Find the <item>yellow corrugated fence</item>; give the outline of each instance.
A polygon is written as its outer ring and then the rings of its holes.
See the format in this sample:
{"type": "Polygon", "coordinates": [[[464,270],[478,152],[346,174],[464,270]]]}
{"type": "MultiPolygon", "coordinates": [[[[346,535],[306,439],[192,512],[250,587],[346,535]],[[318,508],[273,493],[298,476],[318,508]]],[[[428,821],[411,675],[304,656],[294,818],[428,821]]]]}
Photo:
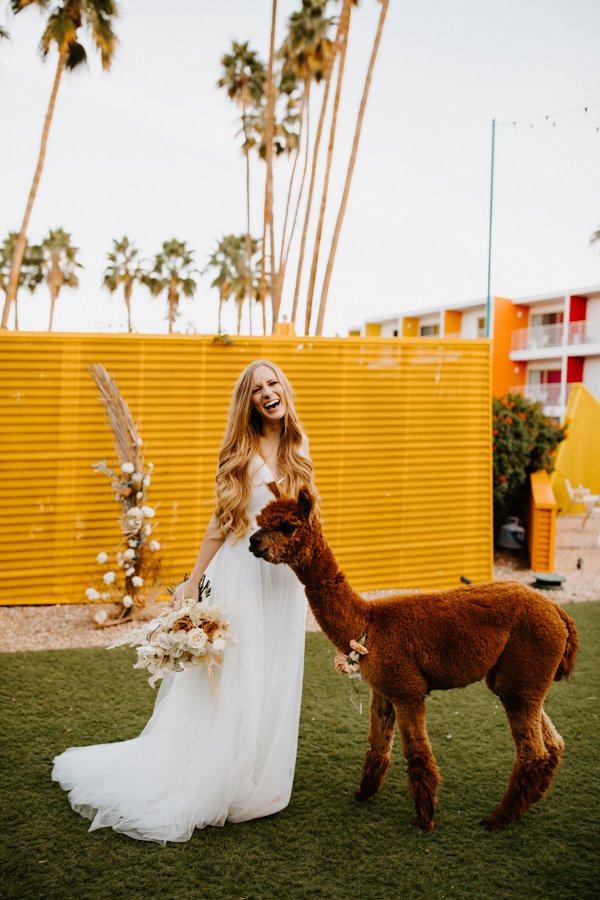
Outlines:
{"type": "Polygon", "coordinates": [[[106,477],[91,470],[92,462],[114,458],[112,439],[87,366],[100,361],[116,379],[145,440],[146,461],[156,465],[148,502],[158,506],[156,537],[161,541],[170,578],[183,575],[193,564],[202,532],[212,511],[214,473],[233,383],[243,367],[253,359],[267,357],[281,366],[294,385],[299,413],[308,432],[323,509],[325,531],[343,569],[357,589],[443,587],[457,584],[461,574],[480,581],[492,576],[490,342],[465,340],[353,338],[241,337],[226,346],[203,336],[163,335],[37,334],[5,332],[0,335],[0,362],[2,399],[0,557],[0,604],[80,602],[97,576],[96,553],[118,546],[118,508],[106,477]]]}
{"type": "Polygon", "coordinates": [[[569,479],[573,488],[581,486],[587,487],[592,494],[600,494],[600,401],[582,384],[575,384],[571,392],[566,411],[565,421],[568,431],[568,438],[558,446],[555,468],[551,478],[552,485],[560,510],[572,513],[583,512],[584,508],[581,504],[572,505],[564,480],[569,479]]]}

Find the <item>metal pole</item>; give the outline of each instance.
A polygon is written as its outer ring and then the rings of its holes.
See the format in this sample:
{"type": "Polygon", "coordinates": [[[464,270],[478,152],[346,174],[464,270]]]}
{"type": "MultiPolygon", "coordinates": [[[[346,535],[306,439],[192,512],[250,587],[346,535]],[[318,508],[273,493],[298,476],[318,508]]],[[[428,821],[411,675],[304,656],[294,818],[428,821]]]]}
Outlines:
{"type": "Polygon", "coordinates": [[[495,118],[492,121],[492,140],[491,163],[490,188],[489,225],[488,254],[487,296],[486,305],[486,336],[488,339],[491,335],[491,264],[492,242],[493,201],[494,175],[495,128],[495,118]]]}

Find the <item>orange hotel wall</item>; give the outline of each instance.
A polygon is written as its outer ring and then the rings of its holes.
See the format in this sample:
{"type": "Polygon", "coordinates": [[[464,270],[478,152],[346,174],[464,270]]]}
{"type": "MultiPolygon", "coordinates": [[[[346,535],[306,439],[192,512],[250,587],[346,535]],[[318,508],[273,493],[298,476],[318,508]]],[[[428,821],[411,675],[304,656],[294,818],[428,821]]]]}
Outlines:
{"type": "Polygon", "coordinates": [[[529,307],[515,305],[508,298],[494,297],[493,330],[492,388],[493,396],[505,395],[512,387],[526,384],[526,364],[522,362],[516,363],[510,360],[511,344],[511,338],[513,331],[528,327],[529,307]],[[516,367],[520,368],[518,372],[513,371],[516,367]],[[521,312],[521,317],[517,316],[521,312]]]}

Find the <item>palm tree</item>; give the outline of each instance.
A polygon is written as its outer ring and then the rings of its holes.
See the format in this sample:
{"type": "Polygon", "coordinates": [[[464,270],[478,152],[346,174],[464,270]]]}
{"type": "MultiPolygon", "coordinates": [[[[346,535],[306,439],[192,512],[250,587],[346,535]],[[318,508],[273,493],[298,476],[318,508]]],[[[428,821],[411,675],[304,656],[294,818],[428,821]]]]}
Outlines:
{"type": "Polygon", "coordinates": [[[42,243],[43,260],[42,265],[45,280],[48,284],[50,292],[50,313],[48,331],[52,330],[55,305],[61,290],[65,286],[74,288],[78,286],[79,282],[76,272],[76,268],[84,268],[77,260],[79,249],[71,244],[71,235],[60,228],[55,230],[50,230],[47,236],[42,243]]]}
{"type": "Polygon", "coordinates": [[[307,293],[305,317],[305,333],[309,335],[312,311],[312,307],[321,240],[324,221],[337,124],[337,120],[341,95],[349,33],[352,4],[356,5],[359,0],[344,0],[340,21],[339,61],[336,86],[332,114],[325,170],[323,182],[319,215],[317,226],[307,293]]]}
{"type": "MultiPolygon", "coordinates": [[[[25,252],[19,274],[18,289],[23,287],[33,293],[43,279],[42,262],[42,249],[40,245],[32,245],[26,242],[25,252]]],[[[0,246],[0,289],[7,292],[14,249],[18,238],[18,233],[11,231],[0,246]]],[[[18,292],[14,299],[15,317],[15,330],[18,330],[18,292]]]]}
{"type": "MultiPolygon", "coordinates": [[[[247,286],[246,255],[245,250],[246,234],[238,235],[229,234],[224,236],[216,245],[202,274],[212,270],[216,273],[210,287],[218,288],[219,293],[218,333],[221,334],[221,316],[223,304],[233,297],[237,305],[237,333],[240,334],[243,305],[246,296],[247,286]]],[[[250,275],[250,279],[253,286],[253,295],[256,295],[258,278],[257,273],[258,261],[256,257],[259,245],[258,240],[252,239],[251,244],[252,253],[251,262],[253,263],[250,275]]],[[[251,308],[248,313],[251,317],[251,308]]]]}
{"type": "Polygon", "coordinates": [[[143,281],[155,297],[167,290],[169,333],[172,333],[175,320],[178,314],[180,295],[190,298],[194,295],[197,285],[194,275],[199,274],[193,266],[193,251],[186,247],[186,242],[181,242],[175,239],[163,242],[162,249],[155,257],[151,270],[143,276],[143,281]]]}
{"type": "Polygon", "coordinates": [[[333,43],[327,35],[334,19],[325,15],[327,0],[302,0],[302,9],[292,13],[288,21],[288,31],[280,51],[283,62],[281,81],[281,90],[286,91],[286,75],[302,86],[302,93],[300,102],[297,146],[289,184],[281,239],[278,287],[280,297],[283,292],[287,260],[294,235],[308,168],[310,137],[310,94],[313,80],[319,83],[323,78],[333,50],[333,43]],[[304,128],[306,132],[304,162],[290,232],[286,245],[287,226],[294,182],[304,128]]]}
{"type": "Polygon", "coordinates": [[[319,117],[312,154],[311,174],[304,217],[303,229],[301,238],[292,309],[291,322],[296,321],[304,258],[305,248],[309,226],[313,195],[316,178],[317,167],[320,145],[324,124],[331,82],[331,77],[334,63],[340,48],[341,43],[344,39],[345,20],[343,14],[338,23],[336,35],[332,50],[326,62],[324,77],[324,89],[319,117]]]}
{"type": "Polygon", "coordinates": [[[593,244],[597,242],[600,242],[600,229],[599,229],[592,233],[592,234],[590,238],[590,244],[593,244]]]}
{"type": "Polygon", "coordinates": [[[113,250],[107,253],[108,264],[103,274],[103,285],[112,294],[122,285],[127,309],[128,323],[128,331],[132,332],[131,311],[131,299],[134,282],[143,283],[145,273],[137,259],[139,251],[125,235],[121,240],[113,239],[113,250]]]}
{"type": "MultiPolygon", "coordinates": [[[[25,251],[27,231],[34,201],[37,193],[45,158],[49,131],[59,86],[64,69],[72,70],[86,61],[87,55],[85,48],[78,40],[79,29],[84,25],[91,33],[93,43],[100,52],[103,69],[109,70],[117,40],[112,28],[112,19],[117,16],[117,4],[112,0],[66,0],[51,9],[41,41],[41,54],[46,59],[52,44],[56,44],[58,51],[58,61],[53,85],[43,127],[39,155],[21,227],[15,247],[1,324],[3,328],[7,327],[9,312],[17,293],[19,273],[25,251]]],[[[11,0],[12,12],[16,15],[26,7],[35,5],[45,10],[50,6],[50,0],[11,0]]]]}
{"type": "Polygon", "coordinates": [[[324,278],[316,330],[317,335],[322,334],[329,287],[340,233],[346,209],[349,192],[356,160],[360,136],[374,67],[380,44],[382,32],[390,0],[379,0],[381,7],[378,25],[364,87],[356,125],[354,139],[341,201],[324,278]]]}
{"type": "Polygon", "coordinates": [[[221,57],[222,74],[216,85],[224,88],[229,96],[241,109],[241,132],[243,139],[242,149],[245,157],[246,165],[246,266],[248,277],[246,285],[248,302],[251,303],[252,287],[250,276],[252,248],[251,239],[250,206],[250,152],[256,144],[251,132],[251,121],[260,105],[264,93],[265,67],[255,51],[249,49],[249,42],[240,43],[233,40],[230,52],[221,57]]]}

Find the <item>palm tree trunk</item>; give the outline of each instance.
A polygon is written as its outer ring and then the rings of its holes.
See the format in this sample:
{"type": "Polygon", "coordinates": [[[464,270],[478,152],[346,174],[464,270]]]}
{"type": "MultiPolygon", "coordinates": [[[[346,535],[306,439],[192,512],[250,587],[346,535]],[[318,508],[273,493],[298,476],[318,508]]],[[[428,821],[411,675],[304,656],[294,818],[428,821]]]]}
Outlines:
{"type": "Polygon", "coordinates": [[[294,160],[290,177],[283,224],[279,254],[280,262],[280,267],[283,261],[285,249],[287,228],[288,222],[294,183],[297,166],[301,151],[301,145],[303,134],[303,129],[305,114],[308,78],[304,83],[304,88],[300,111],[299,121],[298,142],[294,156],[294,160]]]}
{"type": "Polygon", "coordinates": [[[176,283],[172,280],[170,281],[168,292],[168,313],[169,333],[173,333],[173,326],[175,321],[176,313],[178,306],[178,293],[176,283]]]}
{"type": "Polygon", "coordinates": [[[296,319],[305,249],[310,217],[316,174],[319,150],[329,93],[333,65],[339,49],[342,30],[342,23],[340,17],[334,45],[324,78],[324,91],[313,151],[311,175],[300,248],[291,319],[295,323],[296,319]]]}
{"type": "Polygon", "coordinates": [[[59,290],[56,285],[51,285],[50,290],[50,313],[48,331],[52,331],[53,321],[56,301],[58,297],[59,290]]]}
{"type": "Polygon", "coordinates": [[[324,278],[316,330],[317,336],[322,334],[323,325],[331,276],[341,229],[346,209],[350,186],[354,169],[362,126],[374,67],[378,52],[383,28],[390,0],[381,0],[382,4],[379,21],[374,43],[359,110],[352,149],[339,211],[333,235],[331,247],[324,278]]]}
{"type": "Polygon", "coordinates": [[[240,335],[241,331],[242,308],[242,302],[237,301],[237,335],[240,335]]]}
{"type": "Polygon", "coordinates": [[[16,296],[15,294],[14,303],[15,316],[14,323],[14,327],[15,331],[19,331],[18,312],[18,292],[16,296]]]}
{"type": "Polygon", "coordinates": [[[246,159],[246,213],[247,225],[245,241],[246,261],[246,292],[248,301],[249,323],[249,333],[252,334],[252,310],[251,306],[252,302],[251,243],[250,218],[250,156],[248,144],[246,109],[245,103],[242,109],[242,116],[244,139],[244,151],[246,159]]]}
{"type": "Polygon", "coordinates": [[[223,301],[222,297],[219,297],[218,314],[218,332],[217,332],[220,336],[221,332],[222,326],[221,326],[222,310],[223,301]]]}
{"type": "Polygon", "coordinates": [[[305,334],[309,334],[316,277],[325,212],[337,124],[337,120],[343,80],[349,32],[351,11],[351,0],[344,0],[340,23],[342,29],[336,89],[334,100],[325,172],[322,189],[322,194],[315,240],[307,295],[305,317],[305,334]]]}
{"type": "MultiPolygon", "coordinates": [[[[299,136],[299,143],[301,139],[304,122],[306,122],[305,133],[305,144],[304,161],[299,190],[296,200],[293,219],[287,244],[285,246],[285,222],[280,255],[279,270],[278,274],[279,280],[279,297],[282,298],[288,257],[295,231],[308,168],[310,132],[310,111],[309,107],[310,89],[310,80],[305,81],[305,91],[302,104],[301,125],[299,136]]],[[[288,197],[288,204],[291,197],[291,190],[292,184],[290,181],[290,193],[288,197]]],[[[286,220],[287,222],[288,211],[286,207],[286,220]]],[[[294,168],[298,160],[297,156],[295,161],[294,168]]],[[[299,146],[298,155],[300,151],[299,146]]]]}
{"type": "Polygon", "coordinates": [[[2,319],[0,327],[7,328],[9,315],[12,304],[15,300],[17,292],[19,275],[25,251],[28,226],[34,201],[37,193],[45,159],[49,131],[61,77],[67,57],[67,53],[60,53],[53,86],[44,123],[38,160],[20,232],[14,250],[2,319]]]}
{"type": "MultiPolygon", "coordinates": [[[[273,146],[274,124],[274,88],[273,75],[275,51],[275,35],[277,8],[277,0],[272,0],[272,12],[269,57],[266,86],[266,154],[265,209],[264,207],[265,231],[269,237],[270,265],[270,285],[272,312],[272,328],[276,324],[279,312],[279,298],[277,292],[276,262],[273,220],[273,146]]],[[[263,257],[266,257],[266,246],[263,246],[263,257]]]]}
{"type": "Polygon", "coordinates": [[[309,82],[305,105],[303,102],[303,108],[305,107],[306,126],[305,131],[305,149],[303,170],[293,218],[289,238],[284,252],[282,252],[282,264],[287,265],[289,253],[295,231],[307,173],[309,156],[310,132],[310,109],[309,105],[310,97],[310,84],[309,82]]]}
{"type": "Polygon", "coordinates": [[[131,300],[133,285],[131,278],[127,278],[124,285],[124,298],[126,303],[128,320],[128,331],[131,332],[132,330],[131,313],[131,300]]]}

